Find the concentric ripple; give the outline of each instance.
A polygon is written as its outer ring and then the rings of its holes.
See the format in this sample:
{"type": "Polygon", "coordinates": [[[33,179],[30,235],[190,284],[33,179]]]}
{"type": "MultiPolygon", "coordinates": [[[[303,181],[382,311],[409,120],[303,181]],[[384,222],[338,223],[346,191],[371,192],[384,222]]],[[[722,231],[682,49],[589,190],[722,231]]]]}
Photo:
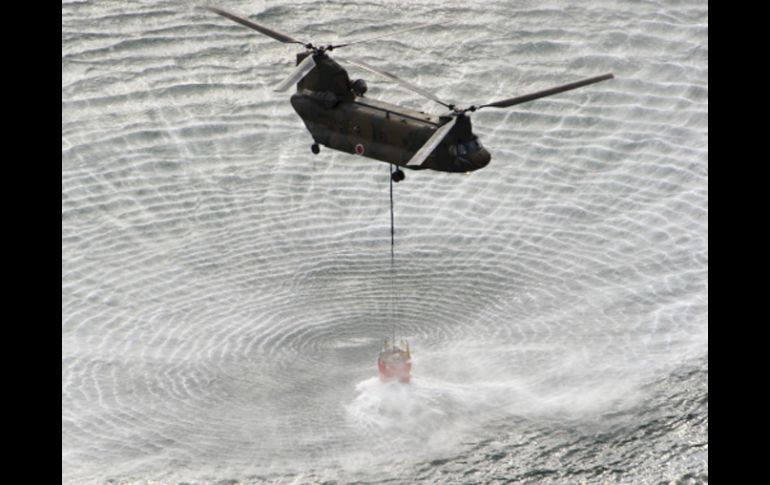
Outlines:
{"type": "MultiPolygon", "coordinates": [[[[312,156],[309,135],[283,95],[271,91],[291,70],[295,50],[185,2],[62,2],[62,479],[65,484],[394,482],[398,483],[585,482],[651,483],[708,480],[708,10],[705,2],[642,3],[533,1],[470,5],[462,2],[303,2],[228,2],[226,6],[292,35],[314,41],[361,38],[432,21],[454,21],[349,50],[345,55],[383,68],[460,104],[485,103],[612,71],[616,79],[509,109],[474,113],[474,130],[493,157],[490,167],[468,175],[410,171],[396,190],[396,268],[391,272],[387,165],[326,149],[312,156]],[[393,329],[409,340],[414,353],[413,383],[408,386],[378,382],[375,356],[393,329]]],[[[367,78],[370,96],[438,114],[438,106],[350,68],[351,76],[367,78]]]]}

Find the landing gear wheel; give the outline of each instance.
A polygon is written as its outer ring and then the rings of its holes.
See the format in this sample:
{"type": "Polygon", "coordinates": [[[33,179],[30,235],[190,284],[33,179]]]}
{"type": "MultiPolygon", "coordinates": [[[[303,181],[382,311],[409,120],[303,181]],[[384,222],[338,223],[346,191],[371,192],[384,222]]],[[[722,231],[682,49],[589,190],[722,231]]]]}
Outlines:
{"type": "Polygon", "coordinates": [[[403,171],[399,169],[396,169],[391,175],[392,180],[397,183],[405,179],[405,175],[403,171]]]}
{"type": "Polygon", "coordinates": [[[318,144],[316,143],[315,143],[311,145],[311,150],[313,154],[317,154],[320,152],[320,148],[318,144]]]}

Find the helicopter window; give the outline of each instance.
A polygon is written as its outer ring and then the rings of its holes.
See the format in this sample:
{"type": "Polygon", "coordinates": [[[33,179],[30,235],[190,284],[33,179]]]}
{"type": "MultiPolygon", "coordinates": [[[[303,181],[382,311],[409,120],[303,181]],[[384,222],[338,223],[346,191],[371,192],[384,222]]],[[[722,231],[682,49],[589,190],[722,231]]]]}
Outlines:
{"type": "Polygon", "coordinates": [[[473,140],[463,145],[468,153],[473,153],[479,150],[481,147],[477,140],[473,140]]]}
{"type": "Polygon", "coordinates": [[[449,150],[451,154],[457,156],[461,156],[474,153],[480,149],[481,149],[481,145],[477,140],[473,140],[466,143],[461,143],[454,145],[450,146],[449,150]]]}

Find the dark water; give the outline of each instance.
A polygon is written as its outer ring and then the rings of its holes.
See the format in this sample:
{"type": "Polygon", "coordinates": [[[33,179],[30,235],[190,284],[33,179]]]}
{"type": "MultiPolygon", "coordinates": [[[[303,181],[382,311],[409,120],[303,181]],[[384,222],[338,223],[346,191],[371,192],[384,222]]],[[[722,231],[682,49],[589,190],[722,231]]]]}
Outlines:
{"type": "MultiPolygon", "coordinates": [[[[708,479],[708,8],[704,2],[497,2],[487,5],[458,2],[228,2],[225,6],[304,40],[357,39],[430,21],[454,22],[347,50],[343,55],[378,66],[461,104],[489,102],[608,72],[617,79],[510,109],[475,113],[474,129],[494,158],[488,168],[466,175],[411,171],[396,189],[396,292],[391,291],[388,165],[324,149],[315,157],[307,149],[312,141],[284,95],[271,91],[291,70],[296,50],[184,2],[66,2],[62,4],[62,482],[68,484],[437,483],[705,483],[708,479]],[[381,384],[376,377],[376,353],[395,322],[414,350],[413,384],[381,384]]],[[[351,75],[368,79],[369,96],[440,114],[440,106],[351,68],[351,75]]]]}

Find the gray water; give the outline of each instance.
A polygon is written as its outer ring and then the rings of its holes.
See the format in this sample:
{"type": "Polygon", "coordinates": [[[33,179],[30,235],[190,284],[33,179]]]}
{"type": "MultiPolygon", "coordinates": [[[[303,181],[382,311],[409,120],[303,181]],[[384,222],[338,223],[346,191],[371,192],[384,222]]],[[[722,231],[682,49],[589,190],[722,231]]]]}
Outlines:
{"type": "MultiPolygon", "coordinates": [[[[616,79],[504,110],[487,109],[473,115],[474,130],[494,158],[488,167],[468,175],[412,171],[395,187],[396,251],[395,291],[391,290],[388,164],[322,148],[316,157],[309,152],[312,140],[284,95],[271,91],[291,70],[299,46],[284,45],[186,2],[62,2],[62,483],[67,484],[449,483],[700,483],[708,481],[708,12],[707,2],[528,1],[512,2],[313,2],[232,2],[220,4],[298,38],[315,42],[358,39],[427,22],[453,22],[342,50],[339,54],[380,67],[461,105],[486,103],[613,71],[616,79]],[[413,384],[382,384],[376,377],[376,353],[394,323],[413,349],[413,384]]],[[[369,96],[436,114],[444,108],[351,67],[350,76],[368,80],[369,96]]]]}

